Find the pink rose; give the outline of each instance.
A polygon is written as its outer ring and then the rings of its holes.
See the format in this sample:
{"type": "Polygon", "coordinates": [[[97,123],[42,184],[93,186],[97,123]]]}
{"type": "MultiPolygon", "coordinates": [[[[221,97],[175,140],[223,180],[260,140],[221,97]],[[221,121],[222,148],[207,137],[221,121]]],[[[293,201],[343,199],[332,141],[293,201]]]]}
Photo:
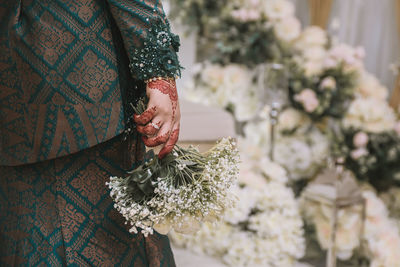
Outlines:
{"type": "Polygon", "coordinates": [[[295,95],[294,99],[298,102],[301,103],[306,111],[306,112],[311,113],[316,110],[316,109],[319,105],[319,101],[316,94],[313,90],[306,88],[308,89],[304,89],[300,94],[295,95]]]}
{"type": "Polygon", "coordinates": [[[353,138],[353,142],[355,146],[355,147],[360,148],[360,147],[364,147],[368,144],[369,140],[369,138],[367,134],[363,132],[358,132],[353,138]]]}
{"type": "Polygon", "coordinates": [[[368,155],[368,149],[367,151],[364,147],[360,147],[362,148],[359,148],[355,150],[351,151],[351,152],[350,156],[355,160],[356,160],[362,157],[363,156],[368,155]]]}

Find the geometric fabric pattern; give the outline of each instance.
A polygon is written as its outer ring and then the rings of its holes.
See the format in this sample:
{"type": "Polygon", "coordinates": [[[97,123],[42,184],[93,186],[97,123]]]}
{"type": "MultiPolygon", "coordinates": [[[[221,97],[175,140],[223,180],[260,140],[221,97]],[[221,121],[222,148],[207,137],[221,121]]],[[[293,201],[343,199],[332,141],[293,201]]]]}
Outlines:
{"type": "Polygon", "coordinates": [[[127,119],[125,113],[127,92],[135,89],[135,81],[129,71],[129,56],[142,46],[147,31],[151,26],[150,21],[158,21],[167,22],[161,3],[157,0],[0,0],[0,165],[13,166],[47,160],[73,153],[111,139],[124,131],[127,119]]]}
{"type": "Polygon", "coordinates": [[[133,135],[130,140],[123,142],[120,135],[106,142],[67,156],[22,166],[0,166],[0,266],[96,266],[173,267],[175,264],[168,237],[157,233],[146,238],[141,234],[130,234],[122,216],[114,207],[106,183],[110,176],[120,176],[141,162],[144,149],[142,142],[133,135]]]}

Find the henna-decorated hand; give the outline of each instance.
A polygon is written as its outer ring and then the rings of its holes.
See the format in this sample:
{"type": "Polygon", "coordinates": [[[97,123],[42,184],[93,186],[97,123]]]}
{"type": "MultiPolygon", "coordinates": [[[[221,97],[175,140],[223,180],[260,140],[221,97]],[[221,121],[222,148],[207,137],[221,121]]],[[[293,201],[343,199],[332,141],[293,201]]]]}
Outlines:
{"type": "Polygon", "coordinates": [[[137,124],[137,129],[143,136],[143,140],[146,146],[153,147],[164,144],[158,155],[160,159],[172,151],[178,140],[180,125],[180,117],[181,117],[176,84],[174,80],[161,79],[147,83],[146,91],[149,101],[146,111],[139,115],[135,115],[134,119],[137,124]]]}

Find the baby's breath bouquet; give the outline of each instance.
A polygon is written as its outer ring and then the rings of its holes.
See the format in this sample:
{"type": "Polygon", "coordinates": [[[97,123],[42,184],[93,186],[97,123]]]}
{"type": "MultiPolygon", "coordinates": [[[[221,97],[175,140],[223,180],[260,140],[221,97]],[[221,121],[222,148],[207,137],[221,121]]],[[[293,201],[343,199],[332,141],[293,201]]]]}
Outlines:
{"type": "Polygon", "coordinates": [[[160,160],[151,149],[144,158],[149,158],[143,164],[131,172],[125,177],[111,177],[107,184],[111,190],[110,194],[115,202],[114,206],[124,217],[131,226],[130,231],[136,233],[140,230],[144,235],[153,234],[153,229],[162,234],[167,234],[172,228],[177,232],[188,234],[196,232],[204,221],[213,221],[219,219],[226,209],[233,207],[235,200],[234,196],[230,193],[230,188],[235,184],[238,174],[238,163],[239,159],[234,140],[230,138],[223,138],[210,150],[201,154],[196,147],[182,148],[176,145],[172,152],[160,160]]]}

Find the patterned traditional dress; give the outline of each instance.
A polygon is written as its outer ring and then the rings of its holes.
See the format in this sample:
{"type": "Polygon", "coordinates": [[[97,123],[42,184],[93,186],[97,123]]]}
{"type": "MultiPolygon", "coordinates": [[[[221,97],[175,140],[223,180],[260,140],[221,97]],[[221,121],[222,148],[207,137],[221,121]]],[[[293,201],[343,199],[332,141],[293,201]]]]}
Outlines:
{"type": "Polygon", "coordinates": [[[130,103],[135,101],[145,90],[144,80],[155,76],[174,77],[180,74],[180,66],[176,55],[180,40],[171,32],[159,0],[0,0],[0,251],[0,266],[175,266],[173,257],[167,237],[156,234],[147,238],[129,233],[122,217],[114,208],[105,183],[111,175],[122,175],[139,164],[143,157],[144,147],[136,132],[126,130],[132,128],[130,103]]]}

